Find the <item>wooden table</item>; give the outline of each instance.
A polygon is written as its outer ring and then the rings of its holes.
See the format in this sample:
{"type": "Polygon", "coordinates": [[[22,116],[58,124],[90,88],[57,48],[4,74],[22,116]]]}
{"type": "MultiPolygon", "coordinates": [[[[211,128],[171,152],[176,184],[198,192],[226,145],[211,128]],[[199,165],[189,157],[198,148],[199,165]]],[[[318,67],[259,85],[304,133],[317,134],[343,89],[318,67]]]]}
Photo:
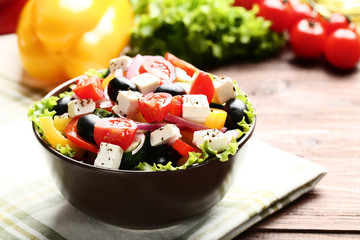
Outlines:
{"type": "Polygon", "coordinates": [[[223,74],[237,80],[240,88],[246,91],[253,102],[258,113],[258,120],[255,133],[255,137],[282,149],[315,162],[327,168],[330,173],[319,183],[315,189],[284,209],[251,228],[240,236],[239,239],[360,239],[360,70],[343,73],[334,70],[323,61],[304,63],[295,60],[291,51],[285,49],[280,55],[274,58],[255,63],[241,63],[223,66],[211,71],[217,74],[223,74]]]}

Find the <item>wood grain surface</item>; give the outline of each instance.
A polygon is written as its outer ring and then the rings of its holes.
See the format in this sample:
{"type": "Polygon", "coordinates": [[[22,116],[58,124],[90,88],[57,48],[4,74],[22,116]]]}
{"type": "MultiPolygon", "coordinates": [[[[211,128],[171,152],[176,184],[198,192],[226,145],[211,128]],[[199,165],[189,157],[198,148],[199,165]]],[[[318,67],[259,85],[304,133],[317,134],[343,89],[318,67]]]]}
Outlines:
{"type": "Polygon", "coordinates": [[[279,148],[318,163],[328,169],[328,175],[317,185],[315,189],[284,209],[246,231],[237,239],[360,239],[360,66],[353,71],[343,72],[334,70],[322,60],[311,62],[302,62],[295,59],[291,51],[285,49],[279,56],[256,63],[236,63],[208,70],[216,74],[225,75],[237,80],[240,88],[246,91],[253,102],[258,113],[258,119],[255,133],[255,137],[279,148]]]}

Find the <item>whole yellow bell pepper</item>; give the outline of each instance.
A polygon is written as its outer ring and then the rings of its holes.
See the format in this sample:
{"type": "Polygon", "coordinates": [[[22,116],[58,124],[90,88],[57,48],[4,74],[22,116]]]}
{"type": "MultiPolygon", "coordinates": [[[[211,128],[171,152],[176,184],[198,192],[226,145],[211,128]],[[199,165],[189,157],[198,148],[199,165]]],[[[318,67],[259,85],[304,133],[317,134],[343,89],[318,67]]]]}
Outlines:
{"type": "Polygon", "coordinates": [[[42,86],[46,85],[48,86],[56,84],[68,79],[81,75],[90,68],[100,69],[108,67],[109,61],[113,58],[117,57],[128,43],[130,38],[130,32],[133,25],[134,14],[129,0],[29,0],[23,9],[20,17],[17,32],[19,49],[22,62],[25,69],[31,76],[37,78],[42,86]]]}

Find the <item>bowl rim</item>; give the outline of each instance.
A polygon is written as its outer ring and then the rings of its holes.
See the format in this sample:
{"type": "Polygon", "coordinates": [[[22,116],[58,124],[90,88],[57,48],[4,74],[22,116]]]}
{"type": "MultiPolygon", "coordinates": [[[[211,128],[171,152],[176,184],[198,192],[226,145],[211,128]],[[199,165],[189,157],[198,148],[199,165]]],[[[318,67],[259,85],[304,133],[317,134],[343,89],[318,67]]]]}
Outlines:
{"type": "MultiPolygon", "coordinates": [[[[97,170],[95,171],[105,172],[113,174],[120,174],[118,173],[127,174],[150,174],[169,173],[173,174],[179,172],[183,173],[203,166],[220,162],[213,159],[209,159],[201,163],[187,167],[186,169],[181,169],[172,171],[168,170],[153,171],[147,170],[135,170],[113,169],[103,168],[92,165],[69,157],[62,154],[46,143],[41,137],[38,131],[36,130],[34,121],[32,123],[32,127],[34,134],[36,138],[45,149],[54,155],[62,160],[74,165],[91,170],[97,170]]],[[[45,99],[65,91],[65,90],[69,88],[71,84],[75,83],[76,80],[84,76],[85,75],[83,75],[76,77],[65,82],[59,85],[46,94],[42,99],[45,99]]],[[[238,144],[238,149],[236,153],[241,150],[240,148],[248,141],[253,134],[257,119],[255,114],[253,122],[250,127],[249,131],[243,135],[238,144]]],[[[251,102],[249,98],[247,96],[247,100],[251,102]]]]}

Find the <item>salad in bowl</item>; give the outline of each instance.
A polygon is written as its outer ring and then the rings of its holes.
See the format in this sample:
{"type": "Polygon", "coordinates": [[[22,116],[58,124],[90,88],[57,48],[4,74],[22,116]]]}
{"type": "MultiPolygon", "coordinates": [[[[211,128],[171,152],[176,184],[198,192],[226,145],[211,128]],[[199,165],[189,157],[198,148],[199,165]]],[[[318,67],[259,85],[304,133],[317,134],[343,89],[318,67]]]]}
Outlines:
{"type": "Polygon", "coordinates": [[[167,52],[166,57],[137,55],[133,58],[123,56],[110,60],[108,70],[90,70],[85,74],[61,84],[47,94],[42,100],[31,105],[28,114],[36,138],[40,144],[51,171],[51,176],[65,199],[80,211],[98,220],[121,227],[136,229],[153,229],[171,226],[205,212],[211,208],[221,200],[229,189],[239,164],[246,155],[247,144],[254,130],[256,120],[254,108],[245,93],[238,88],[236,82],[226,76],[217,76],[203,71],[167,52]]]}
{"type": "Polygon", "coordinates": [[[237,153],[239,140],[249,131],[255,120],[255,111],[246,94],[237,87],[236,81],[224,76],[218,76],[199,70],[195,66],[167,52],[165,57],[138,55],[134,57],[122,56],[111,60],[107,70],[90,70],[83,75],[71,80],[67,90],[55,96],[49,96],[30,106],[28,115],[38,133],[45,142],[60,153],[75,160],[101,168],[144,171],[181,170],[209,160],[227,161],[229,156],[237,153]]]}

